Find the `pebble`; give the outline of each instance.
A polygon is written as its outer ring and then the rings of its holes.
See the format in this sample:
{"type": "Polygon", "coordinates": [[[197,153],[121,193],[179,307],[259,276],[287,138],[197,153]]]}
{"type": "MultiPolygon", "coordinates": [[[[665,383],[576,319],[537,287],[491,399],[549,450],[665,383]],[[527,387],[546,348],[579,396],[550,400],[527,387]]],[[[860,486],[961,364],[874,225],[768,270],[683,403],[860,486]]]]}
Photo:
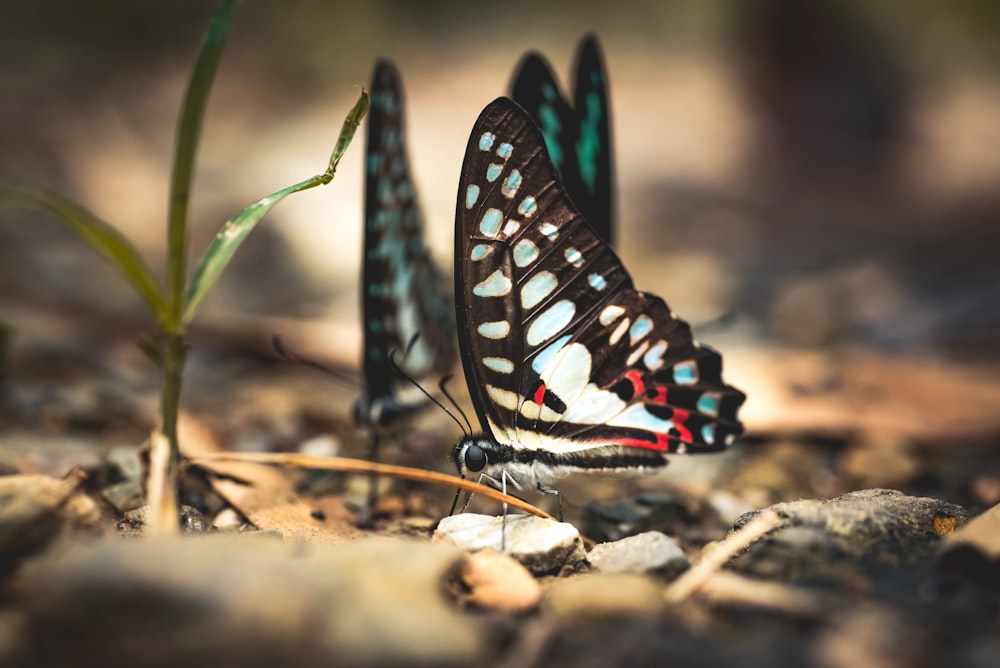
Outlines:
{"type": "Polygon", "coordinates": [[[647,492],[633,497],[611,502],[593,502],[585,508],[584,524],[587,535],[598,541],[615,541],[627,536],[650,530],[674,531],[682,522],[686,514],[686,510],[682,502],[672,495],[647,492]]]}
{"type": "Polygon", "coordinates": [[[459,574],[462,583],[469,589],[465,600],[481,608],[510,613],[526,612],[537,606],[541,597],[541,588],[538,582],[526,568],[514,559],[491,548],[487,548],[469,555],[463,562],[459,574]]]}
{"type": "Polygon", "coordinates": [[[507,553],[536,574],[556,572],[566,565],[572,565],[584,560],[586,554],[581,537],[577,529],[569,523],[540,518],[532,515],[508,515],[506,519],[505,541],[500,536],[504,521],[503,516],[493,516],[470,513],[465,513],[442,518],[434,535],[436,540],[446,540],[463,549],[473,551],[489,548],[507,553]]]}
{"type": "Polygon", "coordinates": [[[633,573],[640,574],[649,573],[672,579],[690,567],[690,563],[684,552],[671,538],[660,532],[650,531],[616,541],[598,544],[588,554],[587,559],[595,569],[607,573],[633,573]]]}
{"type": "Polygon", "coordinates": [[[229,530],[234,531],[247,523],[234,508],[223,508],[215,517],[212,522],[212,526],[219,530],[225,531],[229,530]]]}
{"type": "Polygon", "coordinates": [[[121,479],[126,481],[139,479],[142,474],[142,465],[138,447],[130,445],[119,445],[111,448],[105,456],[105,460],[113,469],[121,479]]]}

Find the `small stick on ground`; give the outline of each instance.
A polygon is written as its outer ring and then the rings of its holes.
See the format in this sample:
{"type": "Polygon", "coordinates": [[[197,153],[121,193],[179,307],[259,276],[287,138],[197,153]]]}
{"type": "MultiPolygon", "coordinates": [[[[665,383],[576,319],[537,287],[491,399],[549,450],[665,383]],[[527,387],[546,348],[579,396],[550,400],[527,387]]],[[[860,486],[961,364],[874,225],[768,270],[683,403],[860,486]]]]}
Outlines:
{"type": "Polygon", "coordinates": [[[732,558],[744,550],[778,525],[778,515],[773,511],[768,510],[762,512],[753,520],[718,544],[697,564],[674,581],[665,591],[664,598],[668,604],[679,604],[693,595],[732,558]]]}

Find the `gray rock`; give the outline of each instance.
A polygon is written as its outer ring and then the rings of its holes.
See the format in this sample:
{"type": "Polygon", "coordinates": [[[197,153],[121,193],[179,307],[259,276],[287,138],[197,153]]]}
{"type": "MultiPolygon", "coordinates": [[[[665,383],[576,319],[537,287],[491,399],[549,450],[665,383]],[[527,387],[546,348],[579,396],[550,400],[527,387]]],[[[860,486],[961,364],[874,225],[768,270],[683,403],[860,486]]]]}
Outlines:
{"type": "Polygon", "coordinates": [[[663,533],[651,531],[612,542],[598,544],[588,554],[587,559],[595,569],[608,573],[616,573],[655,574],[672,579],[688,568],[690,563],[683,551],[674,541],[663,533]]]}
{"type": "Polygon", "coordinates": [[[441,520],[435,533],[435,539],[448,541],[464,549],[473,551],[488,548],[504,552],[521,563],[534,573],[549,573],[579,562],[585,558],[585,551],[580,534],[573,525],[528,515],[507,515],[506,528],[503,541],[501,535],[504,517],[464,513],[447,517],[441,520]]]}
{"type": "Polygon", "coordinates": [[[105,456],[105,460],[114,470],[122,480],[136,480],[140,478],[142,474],[142,465],[138,447],[132,446],[119,445],[111,448],[105,456]]]}
{"type": "MultiPolygon", "coordinates": [[[[855,492],[831,499],[798,501],[776,504],[769,508],[779,515],[779,525],[730,563],[734,568],[755,575],[787,581],[812,580],[837,580],[856,575],[873,575],[905,568],[920,568],[932,566],[941,536],[966,521],[966,512],[962,507],[935,499],[908,496],[894,490],[872,489],[855,492]]],[[[749,513],[739,518],[734,528],[739,529],[758,513],[749,513]]]]}
{"type": "Polygon", "coordinates": [[[611,502],[592,502],[585,508],[584,527],[588,536],[599,541],[613,541],[645,531],[656,530],[673,532],[681,525],[686,515],[686,510],[682,502],[673,495],[648,492],[636,496],[611,502]]]}
{"type": "Polygon", "coordinates": [[[402,539],[362,540],[334,545],[282,543],[249,535],[202,535],[163,540],[110,540],[53,552],[24,566],[18,593],[17,633],[10,636],[13,647],[0,647],[0,665],[102,667],[119,664],[123,655],[134,668],[210,665],[214,668],[246,668],[407,665],[436,666],[474,665],[488,638],[481,622],[462,614],[443,594],[446,582],[464,555],[451,546],[402,539]],[[52,642],[56,638],[72,638],[74,642],[52,642]]]}
{"type": "Polygon", "coordinates": [[[144,501],[144,491],[142,481],[138,478],[133,478],[108,486],[101,490],[101,495],[113,506],[121,513],[140,507],[144,501]]]}

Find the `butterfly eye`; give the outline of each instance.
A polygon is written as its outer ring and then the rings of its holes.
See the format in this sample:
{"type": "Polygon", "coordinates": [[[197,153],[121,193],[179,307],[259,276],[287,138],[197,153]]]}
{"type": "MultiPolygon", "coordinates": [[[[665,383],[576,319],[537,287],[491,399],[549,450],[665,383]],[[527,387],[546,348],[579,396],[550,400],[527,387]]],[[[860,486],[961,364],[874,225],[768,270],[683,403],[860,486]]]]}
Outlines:
{"type": "Polygon", "coordinates": [[[465,463],[468,470],[472,472],[478,472],[483,470],[488,462],[485,451],[480,447],[476,445],[470,445],[465,452],[465,463]]]}

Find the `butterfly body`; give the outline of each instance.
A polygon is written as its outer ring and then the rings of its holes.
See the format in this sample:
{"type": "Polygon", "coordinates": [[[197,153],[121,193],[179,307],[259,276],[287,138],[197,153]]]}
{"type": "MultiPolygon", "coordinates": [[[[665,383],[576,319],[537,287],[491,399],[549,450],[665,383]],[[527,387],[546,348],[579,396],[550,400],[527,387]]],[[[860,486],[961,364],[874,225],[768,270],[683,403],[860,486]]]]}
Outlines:
{"type": "Polygon", "coordinates": [[[659,453],[629,449],[613,445],[600,448],[592,448],[583,455],[555,452],[541,448],[525,448],[499,442],[490,435],[483,433],[465,437],[454,447],[453,456],[456,466],[463,477],[484,476],[497,484],[504,475],[516,489],[545,488],[559,477],[571,472],[587,472],[628,469],[633,470],[655,469],[666,465],[666,459],[659,453]]]}
{"type": "Polygon", "coordinates": [[[401,78],[395,67],[387,61],[378,61],[372,77],[370,110],[367,121],[364,254],[362,276],[362,314],[364,338],[363,364],[366,390],[354,405],[354,418],[361,425],[386,426],[426,405],[427,397],[393,370],[390,358],[395,350],[395,361],[409,377],[417,380],[443,376],[451,371],[454,361],[454,313],[443,282],[436,270],[423,239],[423,222],[410,169],[406,146],[404,102],[401,78]]]}
{"type": "Polygon", "coordinates": [[[706,452],[724,449],[743,431],[736,415],[745,395],[722,381],[720,354],[694,341],[687,323],[675,317],[662,298],[635,290],[631,278],[609,245],[598,236],[567,194],[549,157],[541,131],[520,106],[502,97],[483,110],[470,136],[459,189],[456,220],[456,308],[460,345],[467,382],[484,432],[461,440],[452,453],[460,472],[523,485],[545,483],[567,470],[656,468],[664,465],[667,453],[706,452]]]}

